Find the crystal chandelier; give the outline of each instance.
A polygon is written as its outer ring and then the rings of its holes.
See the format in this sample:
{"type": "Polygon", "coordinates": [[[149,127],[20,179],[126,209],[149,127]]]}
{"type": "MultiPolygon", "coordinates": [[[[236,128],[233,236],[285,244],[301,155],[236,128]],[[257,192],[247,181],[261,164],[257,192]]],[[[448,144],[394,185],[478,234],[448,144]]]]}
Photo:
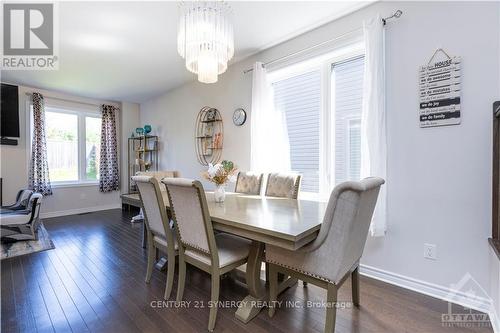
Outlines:
{"type": "Polygon", "coordinates": [[[181,11],[180,16],[178,34],[178,52],[185,60],[186,67],[189,71],[198,75],[198,81],[205,83],[217,83],[218,75],[226,71],[228,61],[234,56],[234,42],[233,29],[230,19],[231,9],[229,5],[222,1],[193,1],[191,2],[182,2],[180,7],[181,11]]]}

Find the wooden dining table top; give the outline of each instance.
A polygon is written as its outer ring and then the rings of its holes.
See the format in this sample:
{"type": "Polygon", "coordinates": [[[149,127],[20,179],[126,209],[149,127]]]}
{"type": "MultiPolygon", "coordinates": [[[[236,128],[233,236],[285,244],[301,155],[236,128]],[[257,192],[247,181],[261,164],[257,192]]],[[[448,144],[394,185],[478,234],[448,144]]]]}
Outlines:
{"type": "MultiPolygon", "coordinates": [[[[321,225],[326,208],[328,203],[314,200],[269,197],[227,192],[224,203],[216,203],[213,197],[213,192],[206,192],[207,202],[214,229],[231,233],[254,240],[293,250],[297,249],[310,242],[316,237],[321,225]]],[[[134,200],[140,203],[138,194],[128,194],[121,197],[127,196],[128,201],[134,200]]],[[[164,202],[167,209],[169,209],[168,197],[164,191],[164,202]]]]}

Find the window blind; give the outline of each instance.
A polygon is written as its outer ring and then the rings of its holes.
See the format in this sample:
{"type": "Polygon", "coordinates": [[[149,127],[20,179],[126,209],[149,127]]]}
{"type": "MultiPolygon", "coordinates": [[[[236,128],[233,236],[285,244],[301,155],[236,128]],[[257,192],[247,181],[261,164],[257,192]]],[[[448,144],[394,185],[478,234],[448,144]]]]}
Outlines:
{"type": "Polygon", "coordinates": [[[302,180],[301,191],[319,193],[319,185],[320,147],[320,121],[321,103],[322,99],[321,94],[321,71],[318,69],[295,76],[279,81],[273,83],[275,107],[283,111],[285,115],[290,146],[290,157],[292,170],[302,174],[302,180]]]}
{"type": "Polygon", "coordinates": [[[358,180],[360,176],[361,146],[360,141],[361,139],[360,124],[362,105],[364,62],[364,57],[360,57],[332,65],[332,92],[334,97],[333,108],[335,115],[335,184],[345,181],[350,180],[358,180]]]}

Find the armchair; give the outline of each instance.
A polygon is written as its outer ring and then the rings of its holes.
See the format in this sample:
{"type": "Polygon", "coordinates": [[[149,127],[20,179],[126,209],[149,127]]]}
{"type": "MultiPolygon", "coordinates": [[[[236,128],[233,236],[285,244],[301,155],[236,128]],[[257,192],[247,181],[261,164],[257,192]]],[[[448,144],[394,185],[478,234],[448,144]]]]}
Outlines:
{"type": "MultiPolygon", "coordinates": [[[[334,332],[335,325],[337,290],[348,277],[352,275],[352,294],[354,306],[359,306],[359,277],[358,268],[365,244],[371,220],[381,185],[385,182],[380,178],[367,178],[358,182],[351,181],[340,184],[332,191],[320,231],[317,238],[311,243],[296,251],[292,251],[270,245],[266,245],[266,261],[270,267],[269,277],[270,281],[270,298],[271,304],[276,304],[277,296],[278,273],[289,275],[311,283],[327,290],[327,306],[325,332],[334,332]]],[[[273,316],[276,308],[272,305],[269,310],[269,316],[273,316]]]]}
{"type": "Polygon", "coordinates": [[[33,193],[33,191],[28,189],[22,189],[17,193],[16,198],[16,200],[14,204],[5,206],[2,206],[0,212],[1,214],[10,212],[18,210],[23,210],[27,208],[29,199],[30,197],[33,193]]]}
{"type": "Polygon", "coordinates": [[[40,222],[39,216],[42,199],[42,195],[38,193],[32,193],[29,198],[25,209],[15,210],[8,213],[3,213],[0,217],[0,228],[1,242],[5,243],[23,240],[33,240],[37,239],[37,233],[40,222]]]}

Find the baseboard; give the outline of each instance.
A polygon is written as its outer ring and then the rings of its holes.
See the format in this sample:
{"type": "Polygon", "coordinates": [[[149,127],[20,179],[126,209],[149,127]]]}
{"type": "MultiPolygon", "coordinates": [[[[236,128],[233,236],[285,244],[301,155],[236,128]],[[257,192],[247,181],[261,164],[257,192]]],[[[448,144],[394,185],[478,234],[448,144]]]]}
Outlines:
{"type": "Polygon", "coordinates": [[[468,295],[460,290],[456,290],[423,281],[383,270],[373,267],[361,264],[360,267],[360,274],[375,279],[426,295],[463,306],[489,314],[493,330],[496,333],[500,333],[500,322],[495,310],[491,299],[477,296],[473,299],[468,295]]]}
{"type": "Polygon", "coordinates": [[[99,206],[89,207],[60,211],[48,212],[44,212],[40,213],[40,217],[43,219],[44,218],[50,218],[63,216],[80,214],[85,213],[107,210],[121,208],[121,203],[106,205],[99,206]]]}

